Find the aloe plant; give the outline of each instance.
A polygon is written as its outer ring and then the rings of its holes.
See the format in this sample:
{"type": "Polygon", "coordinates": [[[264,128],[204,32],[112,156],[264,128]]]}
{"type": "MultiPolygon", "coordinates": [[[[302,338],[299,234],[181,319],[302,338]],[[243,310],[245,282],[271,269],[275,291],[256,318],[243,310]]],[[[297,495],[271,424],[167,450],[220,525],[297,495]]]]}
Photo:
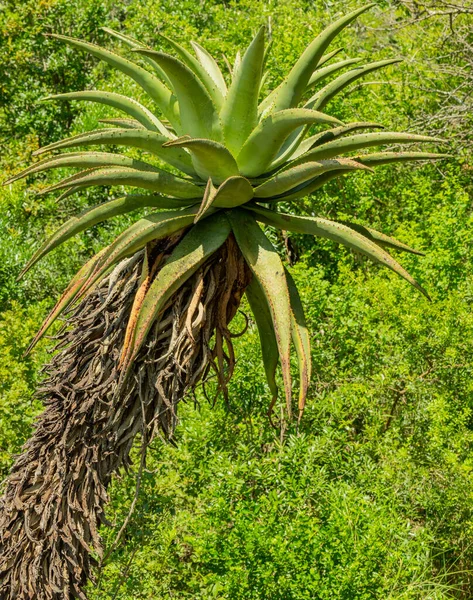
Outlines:
{"type": "MultiPolygon", "coordinates": [[[[339,51],[328,51],[329,45],[342,30],[373,5],[368,5],[338,19],[313,40],[278,87],[260,99],[268,47],[263,26],[226,78],[213,57],[199,44],[191,42],[193,52],[163,35],[162,42],[173,54],[152,49],[121,33],[105,29],[129,49],[132,60],[87,42],[59,35],[53,36],[78,51],[88,52],[134,80],[146,94],[150,109],[136,100],[113,92],[83,91],[51,96],[47,100],[89,101],[107,105],[124,114],[120,118],[106,119],[107,127],[57,141],[34,152],[38,156],[61,150],[110,145],[143,151],[141,158],[95,150],[50,155],[10,179],[7,183],[50,169],[69,167],[84,169],[43,190],[43,194],[61,191],[63,197],[93,186],[126,186],[145,190],[106,201],[69,220],[33,254],[23,273],[60,244],[96,223],[142,208],[152,209],[82,267],[45,321],[31,345],[30,350],[62,313],[76,307],[75,336],[87,321],[89,305],[100,308],[97,298],[118,281],[119,299],[104,302],[114,306],[114,319],[121,304],[126,306],[126,325],[113,343],[119,344],[112,398],[130,398],[141,381],[137,376],[137,364],[144,365],[152,338],[171,323],[194,352],[203,355],[198,369],[190,358],[176,367],[186,372],[186,383],[177,387],[181,396],[214,369],[224,393],[235,362],[228,325],[245,293],[260,334],[264,367],[273,405],[278,396],[277,373],[280,364],[287,410],[291,414],[293,384],[290,367],[291,343],[295,349],[299,366],[298,412],[302,416],[311,377],[310,338],[297,289],[280,256],[260,225],[330,239],[394,271],[427,296],[422,286],[386,251],[390,248],[418,254],[416,250],[367,226],[279,212],[278,202],[297,209],[297,200],[308,196],[333,179],[388,163],[440,159],[447,155],[413,150],[366,152],[370,147],[403,144],[441,142],[437,138],[387,131],[375,122],[344,123],[323,111],[331,100],[362,76],[399,61],[382,59],[359,67],[357,58],[330,62],[339,51]],[[184,297],[183,291],[197,301],[186,305],[186,319],[174,309],[184,297]],[[204,290],[217,286],[217,303],[205,299],[204,290]],[[194,319],[197,302],[202,315],[194,319]],[[206,330],[205,339],[195,332],[206,330]],[[126,277],[134,282],[128,290],[126,277]],[[225,310],[218,309],[225,299],[225,310]]],[[[59,567],[49,578],[37,575],[38,597],[53,598],[70,584],[79,596],[90,569],[88,559],[73,557],[64,577],[59,567]]],[[[146,426],[156,417],[137,416],[139,407],[133,417],[140,427],[113,421],[120,432],[128,431],[121,459],[108,464],[104,485],[106,489],[110,473],[127,461],[129,442],[139,430],[147,438],[146,426]]],[[[13,530],[23,508],[18,508],[18,466],[2,508],[7,516],[0,520],[0,533],[13,530]]],[[[16,593],[6,598],[27,598],[13,571],[21,560],[10,554],[10,567],[0,561],[0,573],[16,593]]],[[[99,549],[101,543],[89,526],[71,552],[86,554],[90,544],[99,549]]],[[[64,350],[63,360],[72,365],[74,355],[64,350]]],[[[40,464],[37,442],[30,457],[40,464]]],[[[30,543],[29,559],[46,551],[36,552],[30,543]]],[[[103,493],[96,505],[105,502],[103,493]]]]}

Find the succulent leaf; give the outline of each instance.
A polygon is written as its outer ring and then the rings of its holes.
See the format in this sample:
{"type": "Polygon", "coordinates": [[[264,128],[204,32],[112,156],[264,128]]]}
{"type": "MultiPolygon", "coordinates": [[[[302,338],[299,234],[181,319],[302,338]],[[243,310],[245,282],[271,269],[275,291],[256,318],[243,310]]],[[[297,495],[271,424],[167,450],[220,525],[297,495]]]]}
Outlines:
{"type": "Polygon", "coordinates": [[[127,376],[134,359],[144,341],[149,330],[170,297],[197,269],[200,265],[224,243],[230,233],[230,225],[223,214],[219,213],[208,218],[204,221],[198,223],[190,230],[176,247],[150,287],[141,306],[132,335],[131,342],[126,353],[122,358],[122,380],[127,376]]]}
{"type": "Polygon", "coordinates": [[[341,170],[366,169],[366,166],[349,159],[333,159],[319,162],[309,162],[290,168],[281,170],[262,184],[255,188],[254,193],[255,199],[268,199],[268,201],[277,199],[280,195],[317,176],[328,171],[341,170]]]}
{"type": "Polygon", "coordinates": [[[182,132],[197,138],[213,139],[218,141],[222,138],[217,108],[204,85],[191,69],[177,59],[165,53],[143,49],[139,49],[135,51],[149,57],[162,67],[170,79],[179,104],[182,132]]]}
{"type": "Polygon", "coordinates": [[[254,276],[260,284],[269,307],[279,351],[283,377],[288,414],[291,415],[291,406],[292,388],[290,368],[291,316],[289,295],[284,268],[278,253],[256,222],[255,218],[245,210],[237,208],[227,212],[227,217],[231,225],[232,231],[240,249],[254,276]]]}
{"type": "Polygon", "coordinates": [[[164,148],[177,148],[182,147],[188,149],[192,156],[193,165],[196,172],[203,180],[211,176],[217,185],[229,177],[239,174],[238,166],[232,155],[225,146],[212,140],[206,139],[191,138],[190,136],[184,136],[163,145],[164,148]]]}
{"type": "Polygon", "coordinates": [[[278,388],[276,380],[276,375],[279,358],[279,352],[270,309],[262,288],[254,276],[246,290],[246,295],[257,326],[259,335],[263,361],[267,383],[272,395],[271,405],[274,405],[278,396],[278,388]]]}
{"type": "Polygon", "coordinates": [[[44,98],[43,101],[56,100],[78,100],[95,102],[115,108],[124,112],[138,121],[147,129],[158,132],[167,138],[172,139],[175,137],[153,113],[134,99],[116,93],[100,91],[82,91],[52,95],[44,98]]]}
{"type": "Polygon", "coordinates": [[[271,94],[267,98],[262,104],[260,108],[262,113],[268,109],[272,112],[278,111],[296,106],[300,101],[310,79],[326,49],[331,42],[340,32],[360,15],[376,5],[372,3],[348,14],[336,21],[319,34],[303,53],[281,85],[271,94]]]}
{"type": "Polygon", "coordinates": [[[202,197],[202,189],[189,181],[175,176],[170,173],[161,170],[151,171],[116,167],[118,168],[96,169],[82,172],[67,178],[41,191],[41,195],[73,185],[82,189],[94,186],[105,185],[124,185],[141,188],[178,198],[189,199],[202,197]]]}
{"type": "Polygon", "coordinates": [[[181,45],[167,36],[160,34],[160,37],[166,41],[177,53],[183,62],[196,76],[204,86],[212,99],[217,110],[220,110],[224,98],[220,89],[208,72],[196,58],[181,45]]]}
{"type": "Polygon", "coordinates": [[[300,164],[307,161],[324,160],[343,154],[363,148],[388,144],[409,143],[417,142],[418,143],[444,142],[441,138],[404,133],[388,132],[382,132],[358,134],[335,140],[322,144],[304,154],[294,161],[293,164],[300,164]]]}
{"type": "Polygon", "coordinates": [[[299,412],[299,420],[301,419],[304,409],[311,377],[311,358],[310,337],[301,300],[295,283],[289,271],[285,269],[286,275],[291,307],[291,324],[292,340],[295,347],[299,366],[300,385],[298,406],[299,412]]]}
{"type": "Polygon", "coordinates": [[[248,177],[259,177],[269,166],[284,142],[291,132],[302,125],[319,123],[331,125],[335,124],[342,125],[339,120],[319,112],[306,109],[295,108],[280,111],[269,116],[262,120],[249,136],[236,159],[241,172],[248,177]]]}
{"type": "Polygon", "coordinates": [[[227,86],[221,71],[216,61],[207,50],[195,41],[190,41],[198,60],[212,78],[219,89],[222,97],[225,97],[227,93],[227,86]]]}
{"type": "Polygon", "coordinates": [[[258,101],[264,56],[264,36],[265,28],[261,27],[245,53],[238,68],[233,74],[232,83],[224,102],[220,115],[225,143],[232,153],[237,156],[244,143],[257,124],[257,116],[258,101]]]}
{"type": "Polygon", "coordinates": [[[106,128],[80,134],[52,143],[33,152],[33,156],[37,156],[53,150],[93,145],[123,145],[148,151],[171,165],[188,174],[194,175],[195,173],[190,156],[184,151],[179,148],[175,148],[163,147],[163,144],[169,140],[163,136],[151,131],[147,131],[123,129],[110,129],[106,128]]]}
{"type": "Polygon", "coordinates": [[[179,123],[179,116],[175,101],[171,92],[159,79],[141,67],[130,61],[116,54],[102,48],[100,46],[62,35],[51,34],[51,37],[63,41],[71,47],[88,52],[97,58],[106,62],[130,77],[138,83],[148,94],[155,102],[161,111],[172,124],[177,126],[179,123]]]}
{"type": "Polygon", "coordinates": [[[149,207],[153,207],[163,209],[180,208],[188,205],[188,202],[182,200],[155,195],[127,195],[127,196],[101,204],[85,210],[84,212],[71,218],[67,221],[38,249],[22,271],[20,276],[24,275],[33,265],[51,251],[75,235],[94,225],[119,215],[131,212],[140,208],[149,207]]]}
{"type": "Polygon", "coordinates": [[[402,277],[428,298],[428,294],[416,280],[384,250],[375,243],[357,231],[341,223],[322,218],[294,216],[282,213],[277,213],[261,207],[251,206],[250,209],[259,221],[280,229],[313,235],[333,240],[369,258],[374,262],[389,268],[402,277]]]}
{"type": "Polygon", "coordinates": [[[353,82],[371,72],[399,62],[402,62],[401,59],[390,59],[371,63],[362,67],[352,70],[338,77],[312,96],[310,100],[305,105],[306,108],[312,108],[318,110],[323,109],[330,100],[337,94],[353,82]]]}

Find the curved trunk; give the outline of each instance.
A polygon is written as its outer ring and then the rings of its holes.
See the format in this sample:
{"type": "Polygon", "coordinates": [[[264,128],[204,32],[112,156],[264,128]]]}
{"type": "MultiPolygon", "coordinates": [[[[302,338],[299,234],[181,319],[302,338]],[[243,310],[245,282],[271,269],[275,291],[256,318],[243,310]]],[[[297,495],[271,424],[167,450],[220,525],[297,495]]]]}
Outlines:
{"type": "Polygon", "coordinates": [[[202,266],[173,297],[159,320],[154,325],[125,385],[116,394],[119,372],[118,365],[134,298],[140,283],[142,252],[124,261],[91,293],[76,307],[57,337],[56,353],[46,368],[46,378],[39,392],[46,408],[38,419],[34,433],[15,462],[0,501],[0,599],[5,600],[65,600],[85,597],[83,590],[94,565],[91,550],[102,556],[99,526],[105,522],[104,507],[107,501],[107,488],[113,473],[130,462],[129,454],[136,436],[140,432],[145,448],[159,429],[170,438],[177,423],[176,407],[179,401],[213,368],[224,391],[233,370],[231,339],[227,326],[235,314],[251,276],[231,236],[225,245],[202,266]]]}

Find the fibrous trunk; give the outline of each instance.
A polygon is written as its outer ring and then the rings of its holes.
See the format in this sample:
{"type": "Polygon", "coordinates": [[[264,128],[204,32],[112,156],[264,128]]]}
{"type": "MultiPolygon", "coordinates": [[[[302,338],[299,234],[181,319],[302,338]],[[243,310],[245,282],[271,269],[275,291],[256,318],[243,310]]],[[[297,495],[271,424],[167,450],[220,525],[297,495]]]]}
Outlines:
{"type": "MultiPolygon", "coordinates": [[[[224,246],[203,265],[174,296],[153,327],[124,385],[118,386],[120,357],[136,293],[142,283],[143,251],[124,261],[74,309],[57,338],[56,353],[46,368],[46,378],[39,392],[46,408],[38,419],[34,433],[13,466],[0,505],[0,599],[5,600],[67,600],[74,597],[85,598],[84,587],[95,565],[90,551],[102,554],[99,527],[105,522],[104,507],[107,501],[107,488],[113,473],[130,462],[130,452],[136,436],[139,432],[145,445],[160,431],[169,438],[175,429],[177,403],[210,371],[215,372],[220,389],[225,388],[234,366],[230,332],[227,326],[235,313],[251,276],[231,236],[224,246]]],[[[160,259],[173,245],[170,241],[161,248],[160,259]]]]}

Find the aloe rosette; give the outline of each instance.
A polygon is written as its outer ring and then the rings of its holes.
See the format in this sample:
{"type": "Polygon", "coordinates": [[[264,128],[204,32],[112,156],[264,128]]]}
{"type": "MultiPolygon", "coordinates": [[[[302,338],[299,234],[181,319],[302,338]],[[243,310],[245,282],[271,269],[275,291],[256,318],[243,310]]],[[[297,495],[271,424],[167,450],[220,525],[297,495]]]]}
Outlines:
{"type": "Polygon", "coordinates": [[[438,142],[436,138],[384,130],[380,124],[368,122],[344,123],[323,112],[329,101],[362,76],[397,62],[397,59],[377,61],[359,67],[359,59],[332,60],[340,50],[327,51],[330,43],[343,29],[373,5],[367,5],[335,21],[312,41],[279,86],[261,100],[261,90],[269,44],[265,46],[265,27],[260,28],[243,56],[238,55],[228,84],[215,59],[200,45],[191,41],[193,52],[163,35],[162,42],[173,54],[151,49],[128,36],[106,28],[107,32],[122,42],[145,66],[88,42],[59,35],[52,36],[79,51],[86,51],[134,80],[149,97],[149,109],[136,100],[117,93],[97,91],[79,91],[49,97],[53,100],[82,100],[110,106],[124,114],[123,118],[105,119],[108,127],[77,135],[36,150],[37,156],[60,150],[109,145],[142,150],[146,154],[139,160],[122,154],[99,151],[76,151],[52,155],[11,178],[8,182],[49,169],[67,167],[84,169],[41,192],[61,191],[65,196],[95,185],[138,187],[142,192],[108,200],[67,221],[32,257],[24,272],[54,248],[94,224],[140,208],[157,209],[130,226],[80,270],[46,320],[32,345],[39,339],[64,309],[83,298],[117,263],[153,242],[183,232],[183,237],[136,306],[121,359],[122,378],[127,375],[152,326],[173,294],[232,234],[254,278],[245,291],[260,333],[266,377],[274,399],[277,395],[276,372],[280,363],[288,408],[291,404],[290,343],[294,344],[300,368],[299,412],[304,408],[311,372],[309,337],[298,292],[279,255],[259,225],[331,239],[394,271],[425,294],[418,282],[386,251],[390,248],[421,254],[400,242],[366,226],[320,218],[285,214],[276,210],[279,202],[287,203],[310,195],[332,179],[393,162],[440,159],[447,155],[415,151],[365,152],[373,146],[438,142]]]}

